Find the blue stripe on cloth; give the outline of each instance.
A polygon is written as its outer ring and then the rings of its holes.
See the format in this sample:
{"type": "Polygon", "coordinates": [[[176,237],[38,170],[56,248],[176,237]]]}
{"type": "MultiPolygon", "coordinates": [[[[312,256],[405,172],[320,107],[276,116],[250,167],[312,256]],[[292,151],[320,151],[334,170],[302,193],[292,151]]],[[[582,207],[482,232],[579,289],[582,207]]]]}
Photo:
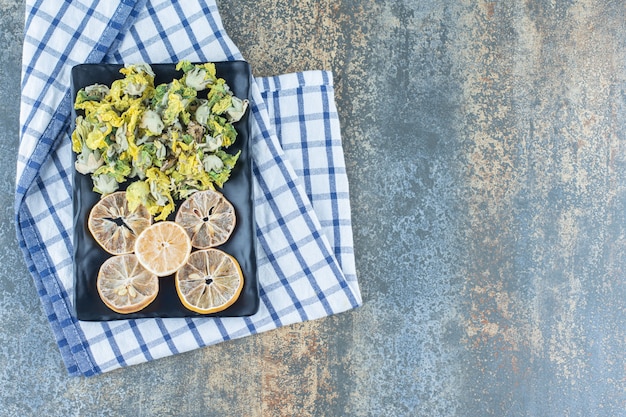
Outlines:
{"type": "MultiPolygon", "coordinates": [[[[47,254],[45,244],[40,238],[37,227],[24,199],[39,172],[40,168],[54,147],[57,138],[69,125],[67,117],[70,106],[69,87],[57,110],[52,116],[45,130],[41,135],[21,175],[16,182],[16,198],[15,205],[17,237],[25,259],[38,287],[52,286],[54,288],[46,289],[47,293],[67,295],[57,284],[55,279],[43,279],[53,268],[47,254]]],[[[54,314],[57,319],[52,327],[58,340],[62,340],[65,347],[61,349],[61,355],[71,375],[94,375],[101,371],[94,362],[89,351],[83,344],[84,336],[77,325],[58,326],[59,323],[74,316],[67,308],[68,303],[52,303],[49,299],[43,298],[42,303],[48,316],[54,314]]],[[[122,27],[117,18],[122,19],[124,23],[131,10],[129,1],[121,1],[112,19],[104,31],[100,40],[89,56],[93,59],[104,55],[103,48],[98,47],[115,38],[113,26],[122,27]]],[[[34,8],[28,8],[27,22],[31,23],[41,3],[36,3],[34,8]]],[[[34,71],[33,66],[25,68],[22,89],[27,81],[28,74],[34,71]]],[[[46,31],[44,38],[49,37],[53,26],[50,31],[46,31]]],[[[40,56],[38,51],[35,58],[40,56]]],[[[26,120],[32,120],[31,116],[26,120]]]]}
{"type": "MultiPolygon", "coordinates": [[[[147,10],[149,15],[158,31],[158,35],[164,46],[171,60],[174,62],[179,60],[178,56],[174,48],[167,35],[163,26],[156,13],[157,9],[152,6],[151,2],[147,2],[147,10]]],[[[161,7],[166,7],[163,3],[161,7]]]]}
{"type": "Polygon", "coordinates": [[[248,330],[250,334],[255,334],[258,332],[257,327],[250,317],[246,317],[245,316],[244,321],[248,330]]]}
{"type": "Polygon", "coordinates": [[[32,21],[43,2],[43,0],[38,0],[31,6],[27,1],[26,5],[26,9],[25,12],[26,16],[25,21],[25,34],[31,26],[32,21]]]}
{"type": "Polygon", "coordinates": [[[198,330],[198,329],[194,320],[190,318],[189,317],[186,321],[187,325],[195,340],[198,345],[200,346],[204,344],[204,341],[201,335],[198,330]]]}
{"type": "Polygon", "coordinates": [[[113,40],[110,44],[108,49],[102,52],[107,52],[107,50],[112,52],[118,50],[120,44],[123,40],[132,25],[139,15],[139,11],[145,8],[146,2],[148,0],[137,0],[134,5],[131,9],[126,18],[123,24],[119,24],[116,21],[112,22],[112,28],[117,31],[113,40]]]}
{"type": "Polygon", "coordinates": [[[284,132],[281,136],[281,146],[289,156],[298,175],[316,177],[315,188],[306,190],[317,213],[325,233],[333,244],[335,256],[345,270],[346,278],[357,291],[358,302],[361,302],[356,281],[352,243],[348,190],[339,130],[339,122],[333,98],[332,73],[325,71],[299,73],[298,77],[280,76],[265,79],[260,84],[264,98],[267,102],[271,114],[273,100],[280,99],[287,102],[297,95],[320,95],[321,101],[319,107],[315,107],[315,100],[306,100],[307,108],[305,119],[307,124],[311,124],[309,131],[314,133],[306,139],[309,159],[303,157],[299,150],[303,148],[302,143],[305,139],[289,140],[290,136],[299,134],[301,117],[296,114],[280,114],[281,128],[284,132]],[[316,160],[333,161],[327,165],[319,165],[316,160]],[[323,201],[336,204],[336,210],[323,201]],[[347,217],[341,218],[343,213],[348,213],[347,217]],[[310,168],[312,162],[315,168],[310,168]]]}
{"type": "MultiPolygon", "coordinates": [[[[266,240],[265,235],[261,234],[258,237],[260,245],[266,250],[266,254],[271,264],[279,279],[279,281],[289,297],[294,304],[298,302],[298,298],[293,289],[291,285],[289,280],[283,271],[280,264],[277,260],[277,258],[271,251],[270,243],[266,240]]],[[[298,310],[301,320],[306,320],[307,318],[306,313],[300,309],[298,310]]],[[[267,301],[269,306],[271,306],[271,301],[268,297],[267,301]]],[[[273,306],[270,310],[274,310],[273,306]]]]}
{"type": "MultiPolygon", "coordinates": [[[[132,37],[136,43],[137,45],[137,49],[142,57],[143,61],[147,62],[151,59],[150,58],[145,50],[146,46],[141,39],[142,39],[142,37],[137,31],[134,27],[131,27],[129,31],[132,37]]],[[[114,56],[118,56],[118,55],[117,51],[114,55],[114,56]]],[[[123,62],[122,61],[120,56],[119,62],[123,62]]]]}
{"type": "MultiPolygon", "coordinates": [[[[180,22],[180,24],[184,30],[190,43],[190,47],[194,52],[198,53],[198,61],[204,62],[208,60],[206,56],[202,51],[201,46],[191,28],[189,21],[185,15],[178,1],[173,1],[172,4],[175,10],[180,22]]],[[[191,54],[185,51],[180,52],[183,56],[191,54]]]]}
{"type": "MultiPolygon", "coordinates": [[[[310,165],[308,162],[309,158],[308,149],[308,135],[304,105],[304,96],[302,91],[302,87],[299,87],[296,94],[298,110],[298,117],[301,142],[302,147],[301,148],[303,164],[303,169],[308,170],[310,165]]],[[[309,175],[303,175],[304,183],[310,201],[310,191],[312,188],[311,183],[311,179],[309,175]]],[[[303,75],[302,73],[298,74],[298,78],[301,79],[303,75]]]]}
{"type": "Polygon", "coordinates": [[[222,319],[220,318],[215,318],[215,324],[220,334],[223,341],[229,340],[231,337],[225,327],[222,319]]]}
{"type": "MultiPolygon", "coordinates": [[[[48,88],[53,85],[56,77],[61,71],[62,67],[67,65],[66,63],[70,57],[70,53],[80,38],[80,33],[83,32],[93,12],[93,8],[89,8],[80,23],[71,36],[72,40],[67,44],[59,57],[56,65],[52,70],[45,82],[45,86],[41,91],[37,101],[41,101],[43,97],[47,94],[48,88]]],[[[28,82],[28,78],[37,62],[40,57],[42,51],[47,50],[51,35],[54,29],[58,27],[54,23],[50,25],[50,29],[43,38],[38,46],[36,55],[30,62],[22,83],[22,88],[28,82]]],[[[61,16],[53,18],[55,21],[63,17],[69,7],[70,2],[66,2],[61,10],[61,16]]],[[[29,125],[36,113],[32,112],[25,120],[24,125],[29,125]]],[[[99,0],[94,0],[93,6],[99,0]]]]}
{"type": "MultiPolygon", "coordinates": [[[[310,211],[308,210],[310,203],[308,205],[296,191],[297,187],[295,185],[288,182],[288,186],[292,192],[292,196],[296,201],[301,210],[302,217],[311,232],[313,236],[317,236],[319,232],[317,230],[311,217],[310,211]]],[[[350,288],[346,287],[344,292],[349,299],[353,308],[360,304],[351,292],[350,288]]],[[[282,159],[275,158],[274,161],[285,177],[290,177],[282,159]]],[[[264,123],[258,110],[252,112],[257,122],[260,126],[264,126],[264,123]]],[[[336,276],[342,276],[342,273],[334,262],[330,262],[330,266],[333,270],[336,276]]],[[[273,143],[268,141],[267,143],[272,153],[279,156],[282,152],[275,148],[273,143]]],[[[270,208],[280,217],[280,211],[277,205],[270,200],[270,208]]],[[[320,300],[328,314],[333,314],[325,300],[320,300]]],[[[320,250],[325,253],[327,259],[329,254],[326,250],[325,246],[320,244],[320,250]]],[[[302,257],[297,250],[296,255],[300,263],[303,263],[302,257]]],[[[267,134],[267,129],[262,133],[267,134]]],[[[285,232],[290,233],[287,229],[285,232]]],[[[255,105],[253,103],[253,110],[255,105]]]]}
{"type": "Polygon", "coordinates": [[[210,7],[205,1],[201,0],[199,2],[208,20],[210,27],[226,56],[227,61],[243,59],[238,50],[233,50],[227,41],[227,37],[224,31],[215,2],[211,2],[210,7]]]}
{"type": "Polygon", "coordinates": [[[167,346],[172,354],[177,354],[179,352],[176,346],[172,340],[172,336],[168,330],[163,319],[155,319],[159,330],[160,330],[162,336],[162,340],[167,344],[167,346]]]}
{"type": "Polygon", "coordinates": [[[280,317],[274,308],[270,300],[266,291],[263,287],[259,288],[260,299],[272,320],[277,326],[282,326],[282,322],[280,317]]]}
{"type": "MultiPolygon", "coordinates": [[[[29,63],[27,65],[24,71],[24,75],[22,78],[22,89],[28,83],[29,77],[37,62],[43,52],[47,47],[46,45],[57,28],[59,23],[59,19],[62,18],[69,8],[71,2],[65,2],[62,4],[58,15],[54,16],[49,15],[38,8],[30,10],[30,17],[37,15],[45,20],[49,21],[50,25],[45,33],[35,46],[36,46],[36,51],[29,63]]],[[[30,18],[28,21],[30,27],[30,18]]]]}
{"type": "Polygon", "coordinates": [[[17,213],[21,206],[24,195],[27,191],[38,173],[43,163],[47,158],[55,143],[59,132],[67,128],[69,124],[66,117],[61,117],[63,110],[68,111],[70,104],[69,91],[59,105],[59,110],[53,116],[48,126],[41,136],[34,151],[31,155],[21,177],[17,181],[16,203],[15,208],[17,213]]]}
{"type": "Polygon", "coordinates": [[[124,356],[123,356],[117,343],[110,325],[108,322],[103,322],[102,325],[105,334],[110,343],[110,346],[115,356],[115,358],[119,366],[126,366],[126,362],[124,356]]]}
{"type": "MultiPolygon", "coordinates": [[[[46,218],[51,218],[52,221],[55,227],[58,232],[53,234],[53,237],[45,240],[44,245],[49,246],[60,242],[67,247],[71,247],[71,237],[69,231],[66,231],[58,215],[58,210],[63,206],[59,205],[55,205],[52,201],[46,187],[39,181],[37,181],[44,202],[49,205],[49,210],[46,214],[46,218]]],[[[60,294],[56,294],[51,297],[66,297],[65,292],[60,294]]],[[[42,221],[35,217],[32,221],[37,222],[42,221]]],[[[51,298],[53,302],[57,299],[51,298]]],[[[62,265],[57,264],[57,268],[62,265]]],[[[71,200],[68,205],[71,205],[71,200]]],[[[51,225],[48,222],[48,227],[51,225]]]]}
{"type": "MultiPolygon", "coordinates": [[[[336,164],[334,160],[332,138],[330,123],[330,105],[325,85],[321,85],[321,92],[323,112],[324,132],[324,136],[326,139],[326,152],[328,164],[328,177],[330,194],[331,212],[332,219],[339,219],[340,215],[338,205],[335,169],[336,164]]],[[[339,234],[335,234],[335,239],[332,246],[335,248],[335,257],[340,259],[341,249],[341,242],[339,238],[339,234]]]]}
{"type": "Polygon", "coordinates": [[[51,295],[58,297],[67,297],[66,291],[59,287],[54,277],[54,268],[51,264],[44,246],[42,246],[36,223],[26,204],[22,206],[24,220],[20,223],[23,240],[19,243],[25,252],[31,255],[25,259],[29,265],[29,269],[36,268],[41,279],[34,280],[37,287],[49,296],[41,300],[48,317],[54,316],[55,320],[50,322],[53,331],[58,341],[62,341],[61,355],[68,368],[77,369],[72,375],[85,374],[96,372],[89,350],[83,344],[84,337],[77,326],[67,326],[67,319],[74,315],[67,309],[68,303],[52,302],[51,295]]]}
{"type": "Polygon", "coordinates": [[[137,324],[137,320],[129,320],[129,325],[131,328],[134,335],[137,340],[141,352],[147,361],[153,360],[153,356],[151,355],[150,350],[145,341],[140,329],[137,324]]]}
{"type": "MultiPolygon", "coordinates": [[[[280,117],[281,113],[280,109],[280,98],[279,94],[280,84],[280,80],[276,79],[276,90],[272,91],[271,95],[273,100],[273,106],[272,106],[274,113],[273,123],[275,127],[274,129],[276,134],[279,138],[282,137],[282,120],[280,117]]],[[[267,96],[263,98],[267,101],[267,96]]]]}
{"type": "MultiPolygon", "coordinates": [[[[296,191],[295,184],[287,183],[291,191],[292,189],[292,194],[301,209],[301,213],[307,225],[314,236],[317,232],[309,217],[308,212],[304,209],[305,203],[296,191]]],[[[267,198],[270,208],[275,214],[278,219],[282,219],[282,214],[278,205],[274,199],[273,195],[269,194],[269,189],[267,185],[263,180],[257,169],[257,179],[267,198]]],[[[303,269],[307,267],[299,248],[296,246],[292,246],[293,251],[300,265],[303,269]]],[[[289,295],[293,300],[297,300],[289,282],[282,277],[281,280],[285,286],[289,295]]],[[[261,245],[265,247],[269,258],[272,259],[271,249],[265,239],[259,235],[261,245]]],[[[290,175],[284,171],[286,170],[282,160],[275,158],[276,164],[286,178],[290,175]]],[[[327,314],[332,314],[332,311],[324,298],[319,298],[327,314]]],[[[293,237],[288,229],[284,228],[284,232],[288,241],[293,241],[293,237]]],[[[297,309],[304,321],[306,315],[301,309],[297,309]]],[[[259,118],[258,113],[255,113],[258,123],[261,124],[262,122],[259,118]]],[[[272,149],[277,155],[279,150],[272,149]]],[[[275,268],[278,266],[274,261],[275,268]]],[[[310,281],[313,285],[313,280],[310,281]]]]}

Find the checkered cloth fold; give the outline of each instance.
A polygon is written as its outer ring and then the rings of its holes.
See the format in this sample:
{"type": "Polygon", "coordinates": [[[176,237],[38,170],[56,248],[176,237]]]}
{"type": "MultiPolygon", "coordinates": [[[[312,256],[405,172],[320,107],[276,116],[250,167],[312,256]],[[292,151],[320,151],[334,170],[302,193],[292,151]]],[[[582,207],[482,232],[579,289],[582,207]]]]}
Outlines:
{"type": "Polygon", "coordinates": [[[108,322],[84,322],[76,320],[73,307],[72,214],[70,116],[72,106],[69,85],[71,67],[80,63],[117,63],[239,60],[244,58],[225,32],[214,1],[128,0],[102,2],[93,0],[67,1],[27,0],[23,56],[20,145],[18,158],[15,207],[18,239],[69,374],[89,376],[265,331],[289,324],[331,315],[357,307],[362,303],[355,271],[348,188],[338,119],[334,99],[332,73],[325,71],[312,71],[255,79],[251,89],[251,132],[254,180],[258,275],[260,284],[261,307],[257,314],[243,318],[196,318],[123,320],[108,322]]]}

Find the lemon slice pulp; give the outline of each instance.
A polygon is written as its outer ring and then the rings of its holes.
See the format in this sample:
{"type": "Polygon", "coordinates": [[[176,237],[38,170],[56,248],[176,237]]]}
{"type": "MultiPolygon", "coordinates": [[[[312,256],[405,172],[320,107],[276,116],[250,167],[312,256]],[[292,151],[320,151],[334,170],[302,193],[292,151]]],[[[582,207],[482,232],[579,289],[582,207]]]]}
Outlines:
{"type": "Polygon", "coordinates": [[[244,279],[240,266],[234,257],[220,250],[212,248],[198,251],[191,254],[187,262],[175,275],[175,284],[177,292],[182,303],[185,307],[192,311],[203,314],[215,313],[224,310],[230,306],[238,299],[243,287],[244,279]]]}
{"type": "Polygon", "coordinates": [[[136,240],[135,245],[135,254],[142,266],[151,272],[160,277],[171,275],[184,265],[188,258],[192,248],[190,240],[184,229],[179,225],[171,221],[164,221],[155,223],[143,231],[136,240]]]}
{"type": "Polygon", "coordinates": [[[179,208],[175,218],[175,222],[181,225],[190,237],[193,248],[204,249],[221,245],[229,239],[235,227],[236,221],[235,210],[233,206],[221,193],[211,190],[199,191],[193,194],[184,201],[179,208]]]}
{"type": "Polygon", "coordinates": [[[140,311],[151,303],[157,296],[159,289],[158,277],[141,266],[134,254],[125,254],[112,257],[106,260],[99,269],[96,286],[101,299],[110,309],[121,314],[126,314],[140,311]]]}
{"type": "Polygon", "coordinates": [[[148,211],[144,206],[140,205],[133,211],[129,210],[125,191],[119,191],[108,195],[99,200],[90,211],[88,218],[88,228],[97,243],[107,252],[114,255],[118,255],[133,252],[137,236],[144,230],[152,224],[152,218],[148,211]]]}

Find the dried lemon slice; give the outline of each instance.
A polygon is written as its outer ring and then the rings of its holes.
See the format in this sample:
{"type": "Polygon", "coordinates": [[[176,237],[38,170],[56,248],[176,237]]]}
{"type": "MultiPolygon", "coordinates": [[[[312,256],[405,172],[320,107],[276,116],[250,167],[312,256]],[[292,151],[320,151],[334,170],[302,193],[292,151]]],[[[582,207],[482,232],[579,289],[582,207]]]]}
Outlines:
{"type": "Polygon", "coordinates": [[[193,248],[204,249],[221,245],[228,240],[234,229],[236,221],[235,211],[233,206],[221,193],[211,190],[199,191],[193,194],[183,202],[178,210],[174,221],[179,224],[185,229],[191,240],[193,248]]]}
{"type": "Polygon", "coordinates": [[[150,304],[157,296],[159,289],[158,277],[141,266],[134,253],[110,257],[101,265],[97,278],[97,290],[102,300],[111,310],[123,314],[133,313],[141,310],[150,304]]]}
{"type": "Polygon", "coordinates": [[[106,251],[114,255],[124,254],[133,252],[137,236],[144,230],[152,224],[152,217],[148,211],[144,206],[140,205],[133,211],[129,210],[125,191],[118,191],[104,197],[96,203],[89,213],[88,220],[88,228],[97,243],[106,251]]]}
{"type": "Polygon", "coordinates": [[[177,292],[182,303],[186,308],[197,313],[206,314],[222,311],[232,305],[238,298],[243,287],[244,279],[241,269],[235,258],[217,249],[212,248],[193,252],[187,262],[175,275],[175,284],[177,292]]]}
{"type": "Polygon", "coordinates": [[[135,243],[135,254],[142,265],[149,271],[160,277],[172,274],[178,270],[187,260],[192,249],[189,237],[183,228],[174,222],[170,221],[164,221],[155,223],[143,231],[138,237],[135,243]]]}

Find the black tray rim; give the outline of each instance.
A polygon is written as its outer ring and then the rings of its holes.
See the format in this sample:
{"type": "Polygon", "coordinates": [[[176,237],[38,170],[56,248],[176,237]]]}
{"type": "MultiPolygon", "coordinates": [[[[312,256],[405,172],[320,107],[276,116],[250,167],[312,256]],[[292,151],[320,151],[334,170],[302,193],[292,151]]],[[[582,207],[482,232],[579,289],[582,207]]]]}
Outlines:
{"type": "MultiPolygon", "coordinates": [[[[245,317],[253,315],[258,311],[260,304],[258,273],[256,262],[256,247],[254,211],[254,196],[252,182],[252,167],[250,129],[250,108],[241,120],[234,125],[239,134],[233,147],[242,151],[239,161],[230,179],[221,190],[227,198],[237,179],[241,179],[247,189],[245,202],[237,204],[231,200],[238,214],[236,229],[228,242],[216,248],[232,254],[228,247],[230,242],[246,227],[248,254],[243,262],[236,256],[244,273],[244,287],[237,301],[231,306],[220,312],[209,314],[200,314],[187,309],[183,306],[175,292],[172,276],[160,278],[160,290],[156,300],[144,309],[136,313],[124,314],[117,313],[107,307],[94,292],[98,266],[93,277],[93,283],[87,284],[79,272],[78,259],[85,252],[75,244],[73,250],[74,311],[79,321],[107,321],[152,318],[232,317],[245,317]],[[238,213],[243,210],[246,214],[244,219],[238,213]],[[91,287],[91,292],[87,288],[88,296],[85,295],[85,287],[91,287]],[[245,158],[245,167],[241,167],[242,158],[245,158]],[[167,302],[170,308],[162,308],[167,302]],[[168,290],[167,296],[162,294],[168,290]]],[[[240,98],[250,98],[250,85],[253,81],[249,64],[241,59],[233,61],[210,61],[216,65],[217,76],[225,79],[235,94],[240,98]],[[229,78],[237,72],[237,80],[241,81],[245,75],[245,82],[229,83],[229,78]]],[[[72,194],[74,223],[73,242],[82,242],[87,235],[92,240],[85,223],[84,208],[82,204],[85,192],[98,196],[95,192],[85,190],[81,183],[91,182],[90,178],[77,172],[73,167],[76,156],[72,151],[72,194]]],[[[83,71],[97,71],[112,76],[111,80],[124,77],[119,71],[125,64],[83,63],[74,66],[71,71],[71,99],[73,104],[79,89],[99,81],[92,79],[88,82],[80,82],[83,71]]],[[[176,63],[149,63],[155,74],[155,85],[170,81],[171,77],[159,80],[164,73],[174,73],[179,78],[183,72],[175,70],[176,63]]],[[[70,132],[74,130],[77,113],[72,107],[70,132]]],[[[93,241],[97,248],[91,249],[99,251],[100,259],[111,257],[93,241]]]]}

